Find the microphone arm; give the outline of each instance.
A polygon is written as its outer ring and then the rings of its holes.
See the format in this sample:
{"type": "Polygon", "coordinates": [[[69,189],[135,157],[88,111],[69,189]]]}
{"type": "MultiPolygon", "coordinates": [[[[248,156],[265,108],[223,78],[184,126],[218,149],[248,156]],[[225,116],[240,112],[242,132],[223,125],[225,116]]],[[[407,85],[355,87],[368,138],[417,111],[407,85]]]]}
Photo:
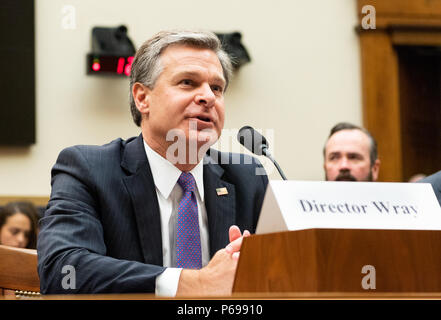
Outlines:
{"type": "Polygon", "coordinates": [[[288,180],[279,165],[276,161],[272,156],[268,149],[268,144],[265,138],[259,133],[249,126],[243,126],[239,131],[237,135],[237,140],[238,138],[239,143],[256,155],[263,155],[270,159],[276,167],[283,180],[288,180]]]}
{"type": "Polygon", "coordinates": [[[281,168],[275,159],[273,158],[266,145],[265,144],[262,148],[262,154],[264,155],[271,160],[277,169],[279,173],[283,180],[287,180],[287,179],[281,168]]]}

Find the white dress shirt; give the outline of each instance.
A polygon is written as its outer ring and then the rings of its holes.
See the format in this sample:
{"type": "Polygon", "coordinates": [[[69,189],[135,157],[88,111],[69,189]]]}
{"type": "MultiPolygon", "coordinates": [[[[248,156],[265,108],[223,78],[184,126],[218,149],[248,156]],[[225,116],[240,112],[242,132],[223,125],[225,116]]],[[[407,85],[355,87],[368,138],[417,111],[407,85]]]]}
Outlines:
{"type": "MultiPolygon", "coordinates": [[[[155,294],[161,296],[175,296],[182,268],[175,268],[176,228],[177,214],[179,203],[183,195],[182,188],[176,183],[182,172],[171,163],[156,152],[144,141],[144,146],[153,177],[160,211],[162,243],[163,261],[163,266],[168,268],[160,275],[156,279],[156,287],[155,294]]],[[[202,266],[208,265],[209,259],[209,249],[208,224],[204,198],[203,173],[203,161],[200,161],[190,172],[195,179],[197,189],[195,193],[198,207],[198,216],[201,240],[202,266]]]]}

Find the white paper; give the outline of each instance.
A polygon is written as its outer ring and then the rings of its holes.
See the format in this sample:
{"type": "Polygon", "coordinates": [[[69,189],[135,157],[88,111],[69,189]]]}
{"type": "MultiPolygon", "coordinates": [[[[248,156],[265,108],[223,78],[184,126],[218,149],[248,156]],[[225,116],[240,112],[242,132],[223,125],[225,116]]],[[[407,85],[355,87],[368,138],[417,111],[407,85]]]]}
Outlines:
{"type": "Polygon", "coordinates": [[[256,231],[257,234],[294,230],[319,228],[366,229],[436,230],[441,230],[441,209],[430,184],[422,183],[392,183],[370,182],[286,181],[274,180],[269,183],[256,231]]]}

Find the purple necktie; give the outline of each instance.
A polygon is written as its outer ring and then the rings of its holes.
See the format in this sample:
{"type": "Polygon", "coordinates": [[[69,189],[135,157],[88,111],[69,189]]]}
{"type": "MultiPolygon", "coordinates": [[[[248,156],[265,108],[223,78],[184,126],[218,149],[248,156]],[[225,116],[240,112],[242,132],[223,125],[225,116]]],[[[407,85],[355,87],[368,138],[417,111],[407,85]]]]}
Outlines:
{"type": "Polygon", "coordinates": [[[200,269],[202,266],[201,247],[199,226],[198,219],[198,211],[196,198],[195,194],[196,186],[194,178],[191,173],[183,172],[179,178],[178,183],[183,190],[183,196],[179,204],[178,210],[177,223],[176,252],[176,267],[195,269],[200,269]]]}

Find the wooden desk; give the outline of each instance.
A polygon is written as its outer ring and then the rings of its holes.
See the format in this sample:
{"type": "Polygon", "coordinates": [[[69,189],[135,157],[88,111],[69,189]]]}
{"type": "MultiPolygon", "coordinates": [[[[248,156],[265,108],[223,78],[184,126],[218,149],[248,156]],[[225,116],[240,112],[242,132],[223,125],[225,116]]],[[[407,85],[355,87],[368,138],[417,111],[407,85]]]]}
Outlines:
{"type": "Polygon", "coordinates": [[[296,292],[288,293],[284,292],[282,293],[236,293],[230,296],[223,296],[209,297],[205,296],[197,297],[177,297],[173,298],[157,297],[153,294],[89,294],[67,295],[42,295],[34,297],[3,297],[7,300],[87,300],[177,300],[265,300],[441,300],[441,292],[427,293],[406,293],[362,292],[346,293],[332,292],[296,292]]]}

